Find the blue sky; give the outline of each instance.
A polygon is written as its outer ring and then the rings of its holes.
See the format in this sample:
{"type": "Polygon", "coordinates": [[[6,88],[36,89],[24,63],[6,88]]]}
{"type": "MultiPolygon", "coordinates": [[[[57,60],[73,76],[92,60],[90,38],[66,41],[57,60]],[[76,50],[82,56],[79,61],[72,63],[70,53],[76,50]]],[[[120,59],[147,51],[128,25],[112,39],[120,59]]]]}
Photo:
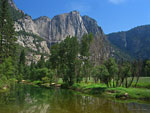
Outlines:
{"type": "Polygon", "coordinates": [[[93,18],[97,21],[99,26],[101,26],[104,31],[104,33],[108,33],[127,30],[140,25],[150,24],[150,0],[14,0],[18,8],[22,10],[26,13],[30,15],[34,20],[34,18],[38,18],[40,16],[47,16],[51,18],[51,19],[56,15],[69,12],[73,10],[75,10],[79,11],[82,16],[87,15],[93,18]]]}

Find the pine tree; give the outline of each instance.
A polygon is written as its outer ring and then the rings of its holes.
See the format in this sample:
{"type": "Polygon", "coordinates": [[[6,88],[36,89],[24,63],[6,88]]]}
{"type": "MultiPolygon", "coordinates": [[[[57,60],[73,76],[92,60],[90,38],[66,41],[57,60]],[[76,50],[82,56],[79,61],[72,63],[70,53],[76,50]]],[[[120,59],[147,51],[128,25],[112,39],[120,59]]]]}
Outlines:
{"type": "Polygon", "coordinates": [[[10,15],[9,8],[8,0],[1,0],[0,5],[0,63],[2,63],[3,62],[5,58],[12,57],[16,56],[15,55],[16,47],[15,48],[16,43],[15,45],[16,40],[15,35],[15,31],[13,21],[10,15]]]}
{"type": "Polygon", "coordinates": [[[25,52],[26,51],[22,50],[20,56],[19,62],[20,66],[22,64],[24,66],[25,66],[25,62],[26,60],[25,56],[25,52]]]}
{"type": "Polygon", "coordinates": [[[25,59],[26,61],[25,56],[25,52],[26,51],[22,50],[20,55],[18,67],[19,75],[19,79],[18,77],[19,81],[22,77],[23,76],[25,75],[25,71],[24,73],[25,67],[25,59]]]}
{"type": "Polygon", "coordinates": [[[41,57],[37,64],[37,68],[44,68],[45,66],[45,64],[44,55],[41,55],[41,57]]]}

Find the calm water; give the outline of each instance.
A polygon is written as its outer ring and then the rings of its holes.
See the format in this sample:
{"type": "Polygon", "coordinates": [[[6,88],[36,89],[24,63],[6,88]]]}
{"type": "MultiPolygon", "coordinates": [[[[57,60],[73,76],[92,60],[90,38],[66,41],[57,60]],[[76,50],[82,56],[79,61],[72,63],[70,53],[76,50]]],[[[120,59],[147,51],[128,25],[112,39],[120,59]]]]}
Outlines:
{"type": "Polygon", "coordinates": [[[10,92],[8,93],[1,93],[0,96],[0,113],[150,113],[150,104],[148,105],[144,104],[130,103],[129,104],[125,103],[120,103],[101,98],[79,95],[71,91],[59,89],[48,89],[38,88],[30,86],[24,85],[20,85],[15,88],[12,88],[10,92]]]}

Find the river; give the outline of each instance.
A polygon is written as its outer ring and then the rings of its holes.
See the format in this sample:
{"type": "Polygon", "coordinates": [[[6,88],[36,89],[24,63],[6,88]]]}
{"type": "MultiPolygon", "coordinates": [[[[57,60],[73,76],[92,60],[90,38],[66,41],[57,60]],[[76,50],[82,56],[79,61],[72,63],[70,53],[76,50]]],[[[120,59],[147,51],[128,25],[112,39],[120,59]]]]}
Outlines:
{"type": "Polygon", "coordinates": [[[150,104],[127,103],[123,103],[117,102],[113,100],[109,100],[101,97],[95,97],[82,95],[75,92],[69,90],[59,89],[48,89],[30,86],[28,85],[16,85],[18,86],[11,88],[10,92],[4,93],[0,93],[0,113],[150,113],[150,104]]]}

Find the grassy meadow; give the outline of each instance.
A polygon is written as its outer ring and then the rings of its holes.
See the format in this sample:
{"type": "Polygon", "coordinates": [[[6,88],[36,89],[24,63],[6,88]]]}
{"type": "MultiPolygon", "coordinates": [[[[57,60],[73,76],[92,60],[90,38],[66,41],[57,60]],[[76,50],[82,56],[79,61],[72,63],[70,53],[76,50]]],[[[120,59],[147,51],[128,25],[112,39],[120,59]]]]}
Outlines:
{"type": "MultiPolygon", "coordinates": [[[[110,97],[124,99],[135,99],[150,100],[150,77],[141,77],[139,80],[139,81],[136,87],[134,87],[136,80],[133,81],[133,83],[132,87],[126,88],[122,87],[112,88],[108,88],[105,84],[99,83],[94,83],[94,80],[92,79],[88,80],[88,83],[83,82],[74,84],[72,87],[72,89],[88,94],[97,95],[101,94],[105,96],[110,97]]],[[[129,77],[128,79],[130,79],[129,77]]]]}

